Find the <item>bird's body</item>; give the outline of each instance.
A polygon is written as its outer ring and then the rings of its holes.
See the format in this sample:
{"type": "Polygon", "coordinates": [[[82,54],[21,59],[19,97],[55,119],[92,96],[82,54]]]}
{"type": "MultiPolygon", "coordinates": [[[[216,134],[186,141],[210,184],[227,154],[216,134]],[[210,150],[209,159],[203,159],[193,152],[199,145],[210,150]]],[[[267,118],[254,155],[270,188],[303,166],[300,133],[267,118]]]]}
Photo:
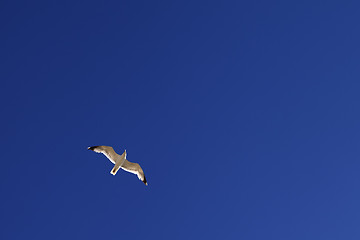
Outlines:
{"type": "Polygon", "coordinates": [[[127,160],[126,157],[127,156],[126,149],[122,155],[117,154],[112,147],[108,146],[94,146],[92,147],[88,147],[88,150],[91,150],[98,153],[102,153],[115,165],[111,171],[111,174],[115,175],[119,169],[120,168],[121,168],[126,171],[137,175],[139,179],[147,185],[148,185],[143,171],[139,164],[137,163],[133,163],[127,160]]]}

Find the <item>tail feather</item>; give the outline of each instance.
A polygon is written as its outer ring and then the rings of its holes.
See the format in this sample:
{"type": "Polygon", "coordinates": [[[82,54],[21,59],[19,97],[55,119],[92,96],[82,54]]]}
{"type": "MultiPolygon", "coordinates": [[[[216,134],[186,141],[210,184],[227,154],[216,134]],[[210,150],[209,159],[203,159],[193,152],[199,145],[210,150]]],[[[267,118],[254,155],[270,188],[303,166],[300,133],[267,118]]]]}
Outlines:
{"type": "Polygon", "coordinates": [[[113,175],[115,175],[120,168],[124,163],[124,162],[126,159],[126,149],[122,155],[121,155],[120,159],[118,159],[110,173],[113,175]]]}
{"type": "Polygon", "coordinates": [[[115,165],[111,171],[110,173],[113,175],[115,175],[120,168],[120,166],[115,165]]]}

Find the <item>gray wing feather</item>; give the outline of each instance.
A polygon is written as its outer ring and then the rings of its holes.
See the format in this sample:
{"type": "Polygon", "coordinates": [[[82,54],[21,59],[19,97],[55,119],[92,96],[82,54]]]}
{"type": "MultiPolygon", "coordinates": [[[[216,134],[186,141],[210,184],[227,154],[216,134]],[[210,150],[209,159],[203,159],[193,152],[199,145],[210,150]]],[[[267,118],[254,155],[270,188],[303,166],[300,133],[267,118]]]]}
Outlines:
{"type": "Polygon", "coordinates": [[[108,146],[92,146],[94,147],[89,147],[88,149],[98,153],[101,153],[105,155],[111,162],[115,164],[120,157],[121,156],[117,154],[112,147],[108,146]]]}
{"type": "Polygon", "coordinates": [[[139,179],[145,183],[147,185],[148,185],[144,173],[142,169],[138,163],[133,163],[127,160],[125,160],[121,168],[124,170],[137,175],[139,179]]]}

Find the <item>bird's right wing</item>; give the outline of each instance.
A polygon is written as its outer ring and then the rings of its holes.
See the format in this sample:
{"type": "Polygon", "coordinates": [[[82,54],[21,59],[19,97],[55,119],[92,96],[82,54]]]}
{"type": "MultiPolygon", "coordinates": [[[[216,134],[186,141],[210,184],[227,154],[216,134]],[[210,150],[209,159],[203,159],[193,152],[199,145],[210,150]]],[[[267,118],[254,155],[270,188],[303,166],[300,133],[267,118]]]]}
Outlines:
{"type": "Polygon", "coordinates": [[[142,169],[138,163],[129,162],[129,161],[125,159],[123,166],[122,164],[122,169],[126,171],[137,175],[140,180],[146,185],[148,185],[147,180],[146,181],[145,175],[142,169]]]}
{"type": "Polygon", "coordinates": [[[104,154],[111,162],[115,164],[119,158],[121,156],[117,154],[112,147],[108,146],[92,146],[94,147],[89,147],[88,150],[91,150],[95,152],[104,154]]]}

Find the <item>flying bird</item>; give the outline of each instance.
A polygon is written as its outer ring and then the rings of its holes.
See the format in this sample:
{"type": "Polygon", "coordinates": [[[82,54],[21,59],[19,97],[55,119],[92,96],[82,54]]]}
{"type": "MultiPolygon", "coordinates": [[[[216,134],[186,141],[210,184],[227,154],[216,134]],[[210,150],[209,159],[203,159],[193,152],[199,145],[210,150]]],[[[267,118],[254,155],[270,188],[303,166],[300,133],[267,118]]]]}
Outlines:
{"type": "Polygon", "coordinates": [[[115,175],[119,169],[120,168],[121,168],[126,171],[137,175],[140,180],[146,185],[148,185],[144,173],[142,169],[138,163],[133,163],[127,160],[126,157],[127,156],[126,149],[122,155],[117,154],[112,147],[108,146],[91,146],[93,147],[88,147],[88,150],[91,150],[95,152],[104,154],[115,166],[113,168],[110,173],[113,175],[115,175]]]}

